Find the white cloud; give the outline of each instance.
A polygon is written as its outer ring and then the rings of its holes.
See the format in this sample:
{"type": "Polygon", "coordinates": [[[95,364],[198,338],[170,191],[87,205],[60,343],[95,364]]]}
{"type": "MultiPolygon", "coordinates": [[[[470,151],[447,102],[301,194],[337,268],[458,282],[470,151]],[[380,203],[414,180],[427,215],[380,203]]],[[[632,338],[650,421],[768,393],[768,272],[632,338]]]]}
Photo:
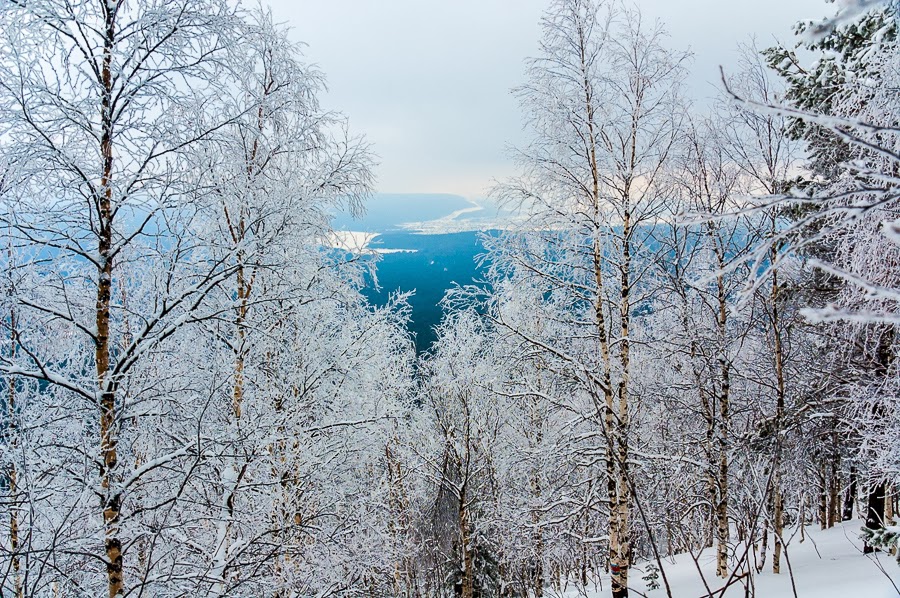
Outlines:
{"type": "MultiPolygon", "coordinates": [[[[277,19],[292,25],[294,39],[308,43],[307,56],[327,73],[330,91],[324,103],[349,115],[353,129],[367,134],[380,158],[379,190],[387,192],[430,192],[453,193],[473,198],[482,197],[495,179],[505,178],[515,170],[506,152],[507,145],[523,144],[522,117],[509,89],[523,82],[524,59],[536,53],[540,35],[539,20],[548,0],[270,0],[277,19]]],[[[834,5],[821,0],[638,0],[645,17],[664,21],[670,33],[671,48],[691,49],[696,53],[689,83],[691,92],[702,101],[715,94],[719,64],[733,68],[737,61],[736,45],[755,34],[763,48],[779,37],[788,40],[792,24],[803,18],[819,18],[834,12],[834,5]]]]}

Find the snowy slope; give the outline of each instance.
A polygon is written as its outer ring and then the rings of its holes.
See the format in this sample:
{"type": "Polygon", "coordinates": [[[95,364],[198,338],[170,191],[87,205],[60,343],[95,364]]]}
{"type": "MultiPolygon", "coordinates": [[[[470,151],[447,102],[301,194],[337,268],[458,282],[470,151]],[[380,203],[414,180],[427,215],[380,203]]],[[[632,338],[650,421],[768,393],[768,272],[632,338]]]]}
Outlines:
{"type": "MultiPolygon", "coordinates": [[[[858,534],[863,521],[856,520],[843,523],[829,530],[822,531],[811,526],[807,527],[805,541],[801,543],[799,533],[789,542],[788,551],[798,598],[895,598],[900,595],[900,568],[892,556],[882,553],[864,556],[858,534]]],[[[688,555],[680,555],[663,563],[674,598],[699,598],[709,595],[710,590],[718,598],[723,582],[715,577],[715,553],[708,550],[701,554],[697,562],[710,589],[706,588],[693,559],[688,555]]],[[[794,596],[786,564],[782,560],[782,575],[771,574],[771,551],[764,572],[754,577],[755,596],[759,598],[790,598],[794,596]]],[[[660,575],[660,589],[648,591],[642,579],[645,563],[641,563],[630,571],[632,595],[665,598],[666,591],[660,575]]],[[[604,576],[596,586],[588,586],[586,594],[571,586],[562,592],[566,598],[605,598],[610,596],[608,576],[604,576]]],[[[735,598],[745,596],[745,588],[739,583],[730,587],[724,596],[735,598]]]]}

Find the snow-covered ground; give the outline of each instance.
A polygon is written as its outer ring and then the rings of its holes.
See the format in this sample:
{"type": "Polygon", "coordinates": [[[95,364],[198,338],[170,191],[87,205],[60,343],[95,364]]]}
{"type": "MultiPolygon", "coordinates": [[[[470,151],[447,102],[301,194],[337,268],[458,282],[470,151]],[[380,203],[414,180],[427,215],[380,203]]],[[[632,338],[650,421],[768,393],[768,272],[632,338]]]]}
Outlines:
{"type": "Polygon", "coordinates": [[[376,245],[372,245],[373,241],[379,237],[381,233],[373,233],[357,231],[336,230],[331,232],[327,240],[327,245],[332,248],[339,249],[353,253],[373,253],[382,254],[405,253],[416,253],[417,249],[385,248],[376,245]]]}
{"type": "MultiPolygon", "coordinates": [[[[812,526],[807,527],[805,541],[801,543],[799,533],[791,539],[787,550],[798,598],[895,598],[900,596],[900,567],[893,556],[882,552],[864,556],[858,536],[862,521],[854,520],[840,524],[829,530],[822,531],[812,526]]],[[[673,559],[664,559],[663,564],[674,598],[697,598],[723,595],[720,591],[724,582],[715,576],[715,554],[711,549],[700,554],[696,564],[690,555],[679,555],[673,559]]],[[[783,559],[781,575],[771,573],[771,543],[765,570],[753,578],[755,593],[748,594],[760,598],[794,598],[791,576],[783,559]]],[[[664,598],[668,595],[660,575],[660,589],[648,591],[643,580],[646,563],[641,563],[629,572],[631,595],[664,598]]],[[[605,598],[610,596],[609,577],[605,576],[595,585],[589,585],[586,593],[570,585],[562,594],[567,598],[605,598]]],[[[734,598],[746,596],[744,584],[736,583],[729,588],[723,596],[734,598]]]]}
{"type": "Polygon", "coordinates": [[[341,230],[335,230],[330,233],[327,243],[330,247],[351,252],[360,252],[366,249],[370,242],[379,234],[366,232],[341,230]]]}

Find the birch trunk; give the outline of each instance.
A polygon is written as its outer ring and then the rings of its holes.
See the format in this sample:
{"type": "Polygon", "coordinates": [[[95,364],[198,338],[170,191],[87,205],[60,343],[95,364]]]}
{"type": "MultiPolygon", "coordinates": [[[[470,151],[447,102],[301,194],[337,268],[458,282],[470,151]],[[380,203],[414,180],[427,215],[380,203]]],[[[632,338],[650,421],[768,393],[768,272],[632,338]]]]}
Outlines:
{"type": "MultiPolygon", "coordinates": [[[[394,459],[390,447],[390,440],[385,445],[385,460],[387,468],[388,498],[388,506],[390,513],[388,520],[388,530],[395,546],[399,545],[400,537],[402,510],[399,497],[399,490],[395,487],[399,482],[399,472],[395,475],[394,459]]],[[[401,561],[395,561],[393,577],[394,583],[394,591],[397,596],[402,595],[403,579],[403,565],[401,561]]],[[[399,469],[399,463],[396,468],[399,469]]]]}
{"type": "MultiPolygon", "coordinates": [[[[234,379],[232,391],[232,424],[239,429],[243,412],[245,388],[245,374],[247,351],[247,323],[256,270],[247,263],[247,257],[242,247],[249,234],[248,228],[249,208],[242,204],[237,206],[237,215],[229,211],[227,203],[223,199],[223,216],[236,251],[236,279],[235,294],[237,301],[234,323],[235,343],[234,379]]],[[[220,595],[224,593],[227,587],[225,572],[230,544],[230,539],[236,494],[247,465],[246,463],[239,469],[234,461],[225,465],[222,477],[222,494],[220,501],[216,548],[213,560],[214,577],[217,581],[214,587],[215,592],[220,595]]],[[[264,105],[261,101],[256,113],[256,134],[249,150],[244,156],[246,163],[246,175],[248,184],[259,171],[258,158],[260,138],[264,131],[264,105]]],[[[261,94],[264,99],[268,97],[274,84],[268,65],[263,74],[264,79],[261,94]]]]}
{"type": "MultiPolygon", "coordinates": [[[[220,499],[215,550],[213,557],[212,577],[216,580],[213,590],[216,595],[224,595],[227,588],[226,572],[229,556],[231,529],[234,512],[234,502],[244,469],[239,470],[233,456],[230,461],[224,465],[221,479],[222,493],[220,499]]],[[[243,254],[238,251],[237,284],[236,291],[238,302],[234,324],[237,337],[235,349],[234,381],[232,391],[232,411],[231,415],[232,425],[239,429],[243,409],[244,393],[244,384],[246,321],[250,291],[243,262],[243,254]]],[[[241,215],[236,234],[241,235],[237,238],[242,240],[244,232],[244,221],[241,215]]]]}
{"type": "MultiPolygon", "coordinates": [[[[587,544],[582,541],[581,546],[581,560],[579,570],[580,582],[582,588],[586,588],[588,581],[588,563],[587,544]]],[[[588,537],[589,531],[589,519],[586,512],[584,515],[584,523],[582,528],[584,537],[588,537]]],[[[590,496],[594,480],[588,479],[588,496],[590,496]]],[[[554,575],[554,580],[558,582],[560,579],[558,575],[554,575]]]]}
{"type": "MultiPolygon", "coordinates": [[[[620,314],[621,324],[620,350],[621,376],[618,387],[618,415],[615,431],[616,448],[617,486],[618,495],[616,505],[617,548],[614,552],[614,568],[611,583],[613,598],[624,598],[628,596],[628,570],[630,566],[631,554],[629,511],[631,503],[631,492],[628,475],[628,447],[627,438],[629,418],[629,384],[630,362],[629,330],[630,316],[630,270],[631,266],[630,247],[631,226],[627,186],[623,199],[626,205],[623,220],[622,262],[620,266],[621,282],[620,314]]],[[[632,165],[635,157],[632,150],[632,165]]]]}
{"type": "Polygon", "coordinates": [[[727,333],[727,296],[723,272],[726,265],[724,253],[720,246],[717,250],[720,273],[717,277],[718,322],[720,381],[720,390],[718,400],[719,408],[718,443],[719,460],[717,474],[718,501],[716,505],[717,545],[717,576],[724,578],[728,578],[728,566],[727,562],[729,537],[728,504],[728,433],[730,413],[730,362],[726,351],[727,333]]]}
{"type": "MultiPolygon", "coordinates": [[[[543,529],[540,524],[541,514],[539,509],[534,509],[531,514],[532,522],[534,526],[534,533],[533,537],[535,561],[532,577],[532,585],[536,598],[543,597],[544,577],[543,561],[544,551],[544,540],[543,529]]],[[[537,402],[532,402],[530,411],[531,427],[535,431],[535,439],[532,445],[532,450],[537,450],[543,439],[542,419],[538,412],[537,402]]],[[[536,502],[540,501],[542,493],[541,481],[539,472],[536,468],[532,471],[531,482],[532,497],[536,502]]]]}
{"type": "Polygon", "coordinates": [[[99,202],[98,239],[99,268],[96,301],[96,337],[95,360],[100,402],[101,487],[103,491],[102,513],[104,524],[108,594],[110,598],[125,595],[122,543],[120,538],[121,496],[114,488],[118,473],[118,419],[115,383],[110,376],[110,308],[113,268],[113,238],[112,229],[114,213],[112,205],[113,183],[113,133],[112,94],[113,90],[112,55],[116,32],[115,25],[116,5],[108,3],[104,5],[104,42],[101,71],[102,96],[101,101],[101,143],[102,171],[99,202]]]}
{"type": "MultiPolygon", "coordinates": [[[[780,561],[782,549],[783,517],[783,500],[780,470],[781,435],[785,410],[785,397],[784,358],[781,331],[779,304],[780,299],[779,292],[778,271],[773,269],[770,299],[771,303],[774,350],[774,360],[776,380],[775,451],[773,479],[773,573],[780,574],[780,561]]],[[[772,247],[772,264],[777,263],[778,248],[772,247]]],[[[774,237],[776,230],[775,214],[771,218],[771,233],[774,237]]]]}
{"type": "MultiPolygon", "coordinates": [[[[583,79],[583,86],[588,136],[594,233],[593,246],[593,262],[595,289],[594,313],[602,371],[602,389],[604,400],[602,425],[607,448],[605,463],[607,482],[607,496],[609,507],[609,558],[611,565],[617,562],[621,542],[620,535],[621,525],[620,520],[617,458],[616,454],[617,434],[616,417],[611,377],[611,358],[606,320],[604,310],[603,249],[601,239],[602,234],[600,184],[600,179],[594,123],[595,119],[591,84],[589,79],[585,40],[583,27],[578,23],[579,56],[583,79]]],[[[621,584],[620,577],[614,573],[613,588],[619,584],[624,588],[627,596],[627,583],[621,584]]],[[[627,568],[624,576],[627,581],[627,568]]]]}
{"type": "MultiPolygon", "coordinates": [[[[20,543],[19,532],[18,493],[17,471],[15,461],[11,460],[8,473],[10,504],[10,531],[9,535],[10,545],[11,563],[13,575],[14,598],[24,598],[24,590],[19,553],[20,543]]],[[[15,378],[11,375],[7,377],[8,391],[8,408],[9,420],[7,432],[10,438],[9,447],[10,453],[14,455],[18,440],[17,421],[16,412],[17,406],[15,378]]],[[[11,344],[11,358],[16,359],[16,315],[15,310],[11,308],[10,314],[11,344]]]]}
{"type": "Polygon", "coordinates": [[[703,530],[702,540],[703,548],[712,548],[717,534],[717,506],[718,502],[717,479],[717,473],[715,469],[715,419],[713,411],[714,407],[705,392],[701,389],[701,402],[706,423],[705,448],[710,461],[706,477],[707,492],[709,501],[708,519],[703,526],[709,528],[703,530]]]}
{"type": "Polygon", "coordinates": [[[780,574],[780,560],[783,547],[782,543],[783,533],[783,498],[781,490],[781,484],[780,475],[777,470],[774,478],[773,503],[773,574],[780,574]]]}
{"type": "MultiPolygon", "coordinates": [[[[531,62],[532,84],[519,91],[527,110],[535,115],[538,135],[551,141],[533,158],[538,176],[510,187],[511,197],[529,197],[548,204],[534,216],[568,220],[561,228],[573,234],[567,241],[577,244],[576,254],[592,260],[593,279],[581,280],[582,264],[576,267],[572,288],[579,306],[588,294],[593,312],[590,322],[590,356],[559,355],[562,359],[579,361],[573,371],[592,402],[592,420],[607,452],[602,455],[608,507],[608,552],[614,598],[628,597],[628,569],[631,559],[630,511],[633,501],[629,467],[629,438],[631,394],[630,312],[635,295],[632,286],[644,282],[647,265],[630,254],[643,243],[635,239],[635,228],[658,215],[671,193],[659,187],[668,157],[679,135],[664,111],[677,106],[682,56],[673,56],[657,44],[662,31],[643,28],[640,16],[613,3],[570,0],[555,3],[545,19],[545,37],[541,45],[544,56],[531,62]],[[543,154],[549,146],[567,155],[566,159],[543,154]],[[532,187],[546,184],[550,195],[534,194],[532,187]],[[591,247],[579,245],[590,237],[591,247]]],[[[538,267],[534,274],[550,279],[558,277],[538,267]]],[[[578,315],[576,327],[587,323],[578,315]]]]}
{"type": "Polygon", "coordinates": [[[472,544],[469,513],[464,498],[460,503],[459,521],[462,547],[463,565],[463,573],[461,598],[474,598],[474,556],[471,544],[472,544]]]}
{"type": "MultiPolygon", "coordinates": [[[[391,440],[385,446],[386,461],[388,473],[389,507],[392,512],[389,522],[389,530],[392,535],[396,546],[401,546],[401,542],[405,539],[410,527],[409,516],[409,500],[403,484],[403,470],[400,462],[391,450],[391,440]]],[[[404,555],[395,564],[395,590],[398,595],[415,595],[416,578],[414,565],[408,556],[404,555]]],[[[399,444],[399,440],[395,438],[394,442],[399,444]]]]}
{"type": "Polygon", "coordinates": [[[756,571],[761,572],[765,566],[767,556],[768,536],[768,522],[764,519],[762,527],[762,533],[759,560],[756,571]]]}
{"type": "Polygon", "coordinates": [[[537,526],[539,515],[537,511],[532,512],[532,521],[535,526],[534,538],[535,560],[532,575],[532,586],[535,597],[540,598],[543,596],[544,579],[543,564],[543,558],[542,558],[544,547],[542,529],[537,526]]]}

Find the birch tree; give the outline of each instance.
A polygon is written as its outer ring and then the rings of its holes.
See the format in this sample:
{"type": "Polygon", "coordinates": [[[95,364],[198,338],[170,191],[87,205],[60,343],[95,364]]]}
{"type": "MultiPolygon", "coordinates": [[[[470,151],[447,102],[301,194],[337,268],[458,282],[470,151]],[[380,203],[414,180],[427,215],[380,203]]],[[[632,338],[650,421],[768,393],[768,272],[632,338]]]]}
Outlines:
{"type": "MultiPolygon", "coordinates": [[[[310,412],[300,418],[300,405],[313,409],[315,392],[283,385],[294,376],[289,368],[278,365],[308,354],[294,345],[299,323],[317,313],[330,325],[337,318],[371,317],[362,312],[324,309],[310,305],[317,302],[359,302],[348,280],[358,276],[355,266],[327,253],[329,209],[344,201],[357,210],[371,183],[370,160],[363,140],[349,138],[342,116],[320,109],[317,96],[323,85],[322,74],[302,63],[298,47],[288,42],[286,33],[273,25],[269,14],[257,10],[244,30],[240,55],[236,53],[230,67],[236,81],[226,100],[241,117],[198,146],[193,156],[204,172],[201,187],[207,191],[200,199],[206,219],[196,233],[217,259],[229,264],[234,272],[215,295],[222,314],[206,332],[222,341],[224,354],[213,359],[217,364],[231,355],[232,369],[228,400],[217,400],[216,412],[229,414],[208,431],[217,440],[218,512],[208,514],[218,523],[213,546],[208,555],[214,594],[222,594],[269,569],[260,567],[255,574],[242,574],[243,563],[275,534],[283,538],[283,546],[264,557],[285,562],[298,559],[296,544],[300,536],[289,531],[302,509],[292,498],[300,493],[291,483],[302,466],[300,434],[316,419],[310,412]],[[293,357],[284,354],[285,347],[295,347],[293,357]],[[258,490],[260,483],[272,489],[268,494],[258,490]],[[278,485],[286,504],[279,504],[278,485]]],[[[337,344],[328,340],[324,352],[338,349],[337,344]]],[[[276,579],[288,575],[276,568],[276,579]]],[[[220,375],[210,370],[211,380],[220,375]]]]}
{"type": "Polygon", "coordinates": [[[727,127],[720,121],[711,119],[693,124],[688,133],[686,146],[673,173],[683,202],[682,212],[660,238],[660,269],[667,281],[658,309],[675,309],[674,320],[680,323],[680,334],[658,340],[674,349],[684,361],[684,384],[692,386],[705,422],[704,441],[705,459],[708,463],[708,489],[716,546],[717,576],[728,577],[730,465],[735,456],[732,423],[736,363],[740,354],[748,352],[745,343],[753,324],[746,308],[738,306],[738,297],[749,273],[745,260],[759,238],[758,227],[753,218],[727,218],[737,207],[742,188],[741,169],[729,159],[719,132],[727,127]]]}
{"type": "MultiPolygon", "coordinates": [[[[5,160],[27,172],[22,184],[4,200],[3,219],[17,246],[34,248],[30,256],[52,257],[38,303],[20,296],[21,319],[46,319],[77,341],[75,359],[94,374],[78,367],[65,374],[22,334],[15,334],[19,359],[3,358],[3,371],[45,381],[85,405],[85,424],[98,441],[83,457],[100,465],[85,481],[100,503],[91,519],[99,519],[104,539],[102,549],[88,549],[104,563],[108,596],[120,596],[126,592],[124,549],[132,539],[122,537],[123,511],[128,490],[146,470],[120,459],[119,442],[132,414],[123,383],[150,350],[186,323],[199,317],[196,312],[204,297],[231,272],[225,263],[203,264],[183,237],[191,209],[183,203],[191,178],[182,151],[234,117],[225,110],[211,128],[200,127],[195,115],[213,108],[223,79],[219,60],[233,40],[234,12],[222,1],[163,1],[151,3],[89,2],[74,5],[62,2],[4,3],[2,14],[2,113],[5,160]],[[117,289],[136,274],[135,268],[160,267],[167,262],[169,275],[155,278],[158,294],[150,310],[131,315],[117,289]],[[186,273],[171,265],[192,262],[195,269],[186,273]],[[126,333],[125,321],[131,316],[134,329],[126,333]]],[[[148,459],[145,469],[158,467],[191,451],[187,444],[148,459]]]]}
{"type": "Polygon", "coordinates": [[[524,177],[497,190],[505,200],[524,204],[533,216],[527,227],[545,232],[543,243],[511,249],[497,256],[511,267],[529,271],[549,293],[555,293],[566,306],[555,313],[571,317],[572,337],[586,340],[579,350],[529,339],[556,359],[567,361],[595,405],[592,418],[606,445],[605,497],[609,504],[609,553],[614,597],[627,596],[627,573],[631,560],[631,512],[634,502],[629,464],[629,441],[631,397],[631,327],[634,311],[642,304],[651,285],[645,254],[655,221],[666,209],[669,196],[662,175],[680,135],[681,108],[679,90],[685,56],[662,48],[662,27],[644,22],[636,10],[600,3],[574,0],[554,3],[544,18],[541,55],[529,62],[529,82],[517,92],[527,113],[535,141],[520,154],[524,177]]]}
{"type": "MultiPolygon", "coordinates": [[[[743,172],[747,185],[747,193],[762,197],[773,198],[785,192],[798,165],[798,144],[790,137],[788,119],[776,114],[762,114],[733,105],[726,134],[729,140],[726,147],[732,161],[743,172]]],[[[775,404],[774,421],[776,438],[780,439],[786,414],[788,395],[785,364],[787,322],[783,313],[785,302],[782,296],[785,286],[777,270],[769,270],[766,279],[757,278],[754,283],[767,318],[772,350],[772,369],[775,381],[775,404]]],[[[758,52],[753,49],[744,49],[743,70],[728,82],[729,89],[740,89],[743,94],[757,98],[765,104],[777,101],[780,93],[769,76],[758,52]]],[[[778,458],[783,448],[780,440],[776,440],[775,453],[771,520],[774,533],[773,572],[779,573],[781,561],[784,501],[780,479],[781,472],[778,458]]],[[[757,270],[762,262],[777,263],[783,259],[785,244],[779,237],[785,226],[785,216],[776,206],[770,205],[763,212],[768,227],[767,238],[771,241],[760,245],[768,248],[767,254],[755,253],[757,270]]]]}

